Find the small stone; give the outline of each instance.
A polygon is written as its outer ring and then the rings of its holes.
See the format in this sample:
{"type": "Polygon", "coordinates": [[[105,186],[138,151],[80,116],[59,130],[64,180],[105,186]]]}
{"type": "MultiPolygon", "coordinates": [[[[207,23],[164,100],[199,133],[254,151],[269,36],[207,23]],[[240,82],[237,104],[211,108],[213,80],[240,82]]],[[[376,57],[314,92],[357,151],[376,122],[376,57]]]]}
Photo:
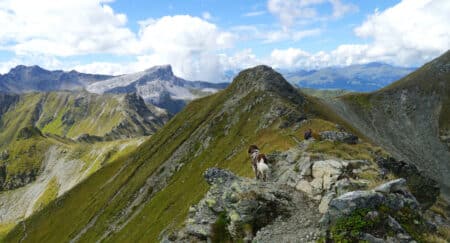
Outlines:
{"type": "Polygon", "coordinates": [[[406,182],[406,180],[402,178],[400,178],[386,183],[379,186],[374,189],[374,191],[378,192],[385,193],[385,194],[395,192],[402,191],[407,189],[406,182]]]}

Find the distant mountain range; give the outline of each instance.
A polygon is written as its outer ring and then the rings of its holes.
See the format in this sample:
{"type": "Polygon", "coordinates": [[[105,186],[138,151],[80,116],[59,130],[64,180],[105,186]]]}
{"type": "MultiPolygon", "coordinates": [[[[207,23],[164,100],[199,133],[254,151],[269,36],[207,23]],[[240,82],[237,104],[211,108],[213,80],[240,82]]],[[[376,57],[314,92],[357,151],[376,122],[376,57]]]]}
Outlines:
{"type": "Polygon", "coordinates": [[[107,75],[87,74],[74,71],[67,72],[59,70],[55,71],[50,71],[37,66],[26,66],[20,65],[11,69],[10,72],[0,76],[0,91],[14,93],[23,93],[37,91],[43,92],[63,90],[79,90],[91,83],[108,79],[112,77],[107,75]]]}
{"type": "MultiPolygon", "coordinates": [[[[174,75],[171,65],[155,66],[144,71],[125,75],[114,76],[80,73],[76,71],[65,72],[60,70],[54,71],[46,70],[38,66],[27,66],[19,65],[0,77],[0,92],[15,93],[24,93],[36,91],[41,92],[64,90],[80,90],[85,89],[90,92],[99,94],[108,93],[138,93],[146,102],[165,109],[172,113],[177,113],[190,101],[216,92],[227,87],[229,83],[212,83],[197,81],[188,81],[174,75]]],[[[294,71],[280,70],[284,77],[291,83],[301,88],[324,89],[341,89],[366,92],[376,90],[389,84],[405,76],[415,70],[415,68],[398,67],[381,63],[375,62],[366,64],[354,65],[343,67],[331,67],[315,70],[300,70],[294,71]]],[[[231,79],[236,73],[229,70],[225,75],[231,79]]]]}
{"type": "Polygon", "coordinates": [[[387,64],[376,62],[372,63],[353,65],[342,67],[331,67],[315,70],[281,71],[284,77],[290,82],[302,88],[327,89],[342,89],[367,92],[368,91],[373,91],[381,88],[407,75],[417,68],[398,67],[387,64]]]}
{"type": "Polygon", "coordinates": [[[165,109],[172,113],[177,113],[191,100],[211,94],[225,88],[229,84],[225,83],[212,83],[197,81],[188,81],[175,76],[170,65],[156,66],[141,72],[118,76],[113,76],[81,73],[74,71],[67,72],[61,71],[52,71],[46,70],[38,66],[26,66],[20,65],[10,70],[10,72],[0,76],[0,92],[12,93],[45,92],[63,90],[79,90],[86,89],[93,93],[136,93],[144,98],[145,101],[165,109]]]}

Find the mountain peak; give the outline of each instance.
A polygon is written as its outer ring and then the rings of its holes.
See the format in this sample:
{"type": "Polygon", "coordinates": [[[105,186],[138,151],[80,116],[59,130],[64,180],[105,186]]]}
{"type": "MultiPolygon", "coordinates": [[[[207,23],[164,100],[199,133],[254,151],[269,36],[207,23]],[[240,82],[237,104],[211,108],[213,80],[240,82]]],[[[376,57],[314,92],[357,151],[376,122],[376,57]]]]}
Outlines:
{"type": "Polygon", "coordinates": [[[282,75],[270,67],[265,65],[260,65],[258,66],[241,71],[236,77],[230,87],[230,88],[235,90],[239,92],[255,90],[265,91],[278,93],[282,94],[297,93],[294,87],[286,81],[282,75]]]}
{"type": "Polygon", "coordinates": [[[10,73],[19,73],[28,71],[29,72],[39,72],[48,71],[44,69],[37,65],[29,66],[22,65],[18,65],[10,70],[10,73]]]}
{"type": "Polygon", "coordinates": [[[156,73],[168,75],[172,76],[174,75],[173,72],[172,68],[170,64],[165,64],[167,65],[160,65],[154,66],[150,68],[145,70],[145,73],[149,74],[152,73],[156,73]]]}

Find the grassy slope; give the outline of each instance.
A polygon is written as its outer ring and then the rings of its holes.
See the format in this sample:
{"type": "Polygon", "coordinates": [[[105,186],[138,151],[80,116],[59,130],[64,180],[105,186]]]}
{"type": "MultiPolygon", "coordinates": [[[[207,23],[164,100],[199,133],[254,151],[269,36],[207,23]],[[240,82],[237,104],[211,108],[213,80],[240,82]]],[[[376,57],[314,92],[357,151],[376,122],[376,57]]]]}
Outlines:
{"type": "MultiPolygon", "coordinates": [[[[53,92],[50,93],[30,93],[19,96],[17,102],[2,111],[0,118],[0,153],[5,152],[8,156],[0,160],[0,166],[6,166],[5,182],[9,183],[14,177],[32,173],[36,174],[43,170],[42,164],[50,147],[54,146],[67,155],[67,160],[78,160],[84,163],[84,169],[79,173],[88,176],[112,161],[133,151],[145,139],[142,135],[151,133],[155,129],[161,125],[157,120],[154,124],[142,122],[144,118],[153,113],[141,107],[139,113],[135,107],[141,104],[132,98],[121,95],[107,95],[103,96],[85,93],[53,92]],[[127,137],[138,137],[140,138],[120,139],[90,144],[70,140],[82,134],[102,136],[115,130],[115,135],[127,137]],[[25,129],[37,127],[45,134],[37,133],[28,138],[20,138],[20,133],[25,129]],[[120,129],[115,129],[118,125],[120,129]]],[[[41,209],[56,197],[53,192],[58,192],[58,188],[49,184],[45,194],[41,195],[33,210],[41,209]]],[[[6,234],[17,222],[9,222],[5,224],[0,225],[0,235],[6,234]]]]}
{"type": "Polygon", "coordinates": [[[439,181],[449,200],[450,200],[450,182],[447,177],[450,171],[448,147],[439,140],[439,135],[450,134],[450,86],[450,50],[445,54],[426,64],[416,71],[394,83],[378,91],[365,94],[350,94],[339,97],[343,104],[340,108],[344,115],[351,120],[353,124],[379,144],[383,145],[390,152],[399,158],[407,160],[415,164],[421,169],[428,172],[430,176],[439,181]]]}
{"type": "Polygon", "coordinates": [[[43,159],[48,148],[53,145],[66,145],[71,142],[64,138],[57,138],[57,136],[75,138],[83,134],[88,134],[98,136],[104,136],[108,134],[121,124],[127,124],[120,128],[119,133],[126,137],[143,136],[159,126],[158,124],[147,124],[137,123],[136,120],[141,119],[135,110],[130,109],[124,101],[124,96],[110,95],[103,96],[85,93],[52,92],[50,93],[31,93],[20,96],[19,101],[0,117],[0,152],[7,151],[10,157],[5,160],[0,160],[0,165],[7,165],[7,181],[15,174],[39,170],[43,159]],[[22,139],[17,136],[23,129],[33,126],[39,128],[46,136],[34,136],[28,139],[22,139]],[[131,116],[138,117],[132,120],[131,116]]]}
{"type": "Polygon", "coordinates": [[[450,71],[448,66],[450,65],[450,50],[441,56],[426,64],[416,71],[397,81],[377,91],[370,93],[357,93],[344,95],[342,98],[351,105],[357,108],[370,109],[372,106],[379,105],[384,95],[391,93],[399,92],[406,90],[419,89],[422,96],[438,96],[442,99],[441,101],[442,107],[440,107],[439,125],[442,128],[450,129],[450,113],[445,111],[450,110],[450,71]]]}
{"type": "Polygon", "coordinates": [[[327,112],[326,117],[335,117],[329,109],[315,109],[322,106],[313,99],[307,100],[304,106],[285,98],[268,95],[258,101],[265,93],[254,91],[248,94],[239,101],[235,109],[220,113],[225,107],[225,102],[234,97],[233,86],[217,94],[194,101],[176,116],[131,156],[119,158],[114,162],[93,174],[90,178],[25,222],[25,227],[16,227],[8,236],[7,241],[18,241],[26,234],[25,242],[64,242],[76,236],[92,218],[96,221],[79,240],[90,242],[97,240],[107,231],[111,221],[115,218],[133,197],[144,192],[138,192],[149,176],[156,174],[159,167],[172,156],[177,149],[187,143],[190,156],[181,158],[180,162],[187,163],[169,181],[166,187],[142,205],[137,214],[122,230],[108,236],[107,241],[118,242],[155,241],[163,229],[176,228],[182,224],[191,205],[197,203],[208,189],[202,177],[203,171],[208,167],[217,166],[228,168],[242,176],[252,176],[246,152],[247,145],[254,143],[259,145],[264,152],[286,149],[296,144],[292,136],[300,139],[303,129],[293,130],[289,127],[280,130],[279,125],[292,118],[307,114],[316,118],[308,125],[318,130],[325,129],[332,129],[329,124],[320,119],[322,112],[327,112]],[[259,129],[264,122],[263,117],[273,105],[290,111],[280,116],[264,128],[259,129]],[[205,133],[211,135],[212,139],[205,150],[200,150],[202,141],[191,139],[205,133]],[[248,109],[246,106],[251,103],[255,104],[248,109]]]}

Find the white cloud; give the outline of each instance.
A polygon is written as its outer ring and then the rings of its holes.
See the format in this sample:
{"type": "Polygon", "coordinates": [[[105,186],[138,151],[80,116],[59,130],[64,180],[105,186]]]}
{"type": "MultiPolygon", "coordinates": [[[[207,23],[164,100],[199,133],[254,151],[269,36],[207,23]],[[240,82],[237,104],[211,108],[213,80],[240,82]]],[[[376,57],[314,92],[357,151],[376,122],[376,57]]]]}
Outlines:
{"type": "Polygon", "coordinates": [[[241,25],[243,26],[235,26],[230,30],[243,41],[254,40],[260,40],[264,43],[272,43],[286,41],[299,41],[307,37],[316,36],[320,34],[322,30],[318,28],[308,29],[275,29],[270,27],[264,26],[241,25]]]}
{"type": "MultiPolygon", "coordinates": [[[[307,28],[299,23],[304,21],[337,18],[356,10],[356,6],[337,0],[267,0],[268,11],[278,17],[282,27],[275,25],[260,25],[238,26],[224,30],[207,20],[213,18],[209,12],[204,12],[199,18],[187,15],[168,16],[140,21],[139,32],[133,33],[127,26],[127,17],[123,14],[115,12],[108,4],[112,0],[70,0],[52,1],[0,0],[0,49],[14,52],[17,56],[6,62],[0,63],[0,72],[5,72],[17,64],[38,64],[50,69],[62,68],[68,71],[74,67],[80,71],[93,73],[116,74],[130,73],[147,69],[153,65],[172,64],[175,74],[187,79],[217,81],[223,71],[229,69],[240,69],[264,63],[279,68],[317,68],[326,66],[345,65],[375,61],[381,61],[404,66],[419,65],[450,49],[450,20],[447,15],[450,11],[450,1],[442,0],[427,0],[421,1],[405,0],[383,11],[375,11],[353,31],[357,37],[366,39],[365,44],[343,44],[330,51],[308,52],[297,47],[273,50],[265,56],[256,55],[251,49],[234,49],[234,45],[239,41],[251,43],[256,40],[266,43],[275,43],[285,41],[298,41],[304,38],[321,34],[323,30],[318,28],[307,28]],[[78,64],[62,62],[64,57],[99,53],[123,55],[136,58],[129,63],[95,62],[78,64]],[[317,6],[327,4],[331,10],[326,16],[316,10],[317,6]]],[[[244,14],[244,16],[257,16],[266,12],[262,11],[244,14]]]]}
{"type": "Polygon", "coordinates": [[[270,55],[270,60],[271,64],[276,68],[293,67],[300,65],[298,63],[301,59],[310,57],[310,54],[300,49],[292,48],[282,50],[278,49],[273,50],[270,55]]]}
{"type": "Polygon", "coordinates": [[[53,70],[58,69],[63,69],[63,67],[64,63],[59,60],[58,58],[50,56],[45,55],[33,54],[34,55],[22,56],[16,56],[9,60],[4,62],[0,62],[0,74],[3,74],[9,72],[11,68],[12,68],[18,65],[30,65],[28,66],[39,64],[39,66],[43,67],[44,68],[53,70]]]}
{"type": "Polygon", "coordinates": [[[268,62],[277,67],[292,68],[318,68],[326,66],[338,66],[365,63],[379,61],[402,66],[419,66],[437,56],[450,49],[450,20],[447,15],[450,11],[450,1],[444,0],[428,0],[424,1],[404,0],[396,5],[381,12],[377,10],[371,15],[359,26],[355,28],[355,34],[359,37],[370,39],[367,44],[343,44],[329,52],[309,53],[297,48],[291,48],[272,51],[268,62]]]}
{"type": "Polygon", "coordinates": [[[315,29],[299,30],[290,30],[290,31],[283,29],[285,30],[270,31],[263,34],[264,38],[264,43],[273,43],[287,40],[298,41],[304,38],[318,35],[321,33],[321,29],[317,28],[313,28],[315,29]]]}
{"type": "Polygon", "coordinates": [[[223,67],[223,70],[236,70],[248,68],[254,66],[265,63],[257,57],[250,48],[248,48],[237,52],[230,56],[228,55],[222,54],[221,57],[220,62],[223,67]]]}
{"type": "Polygon", "coordinates": [[[233,34],[228,32],[219,30],[217,26],[202,19],[186,15],[179,16],[166,16],[159,19],[147,21],[147,24],[142,25],[139,36],[140,42],[140,48],[143,53],[149,53],[140,58],[149,66],[156,64],[168,63],[172,64],[175,72],[189,79],[214,80],[221,68],[219,61],[218,51],[227,49],[232,47],[235,38],[233,34]]]}
{"type": "Polygon", "coordinates": [[[442,53],[450,48],[450,1],[446,0],[427,0],[423,1],[403,0],[402,2],[382,12],[377,11],[366,19],[363,24],[356,28],[355,32],[357,36],[373,40],[368,49],[366,55],[367,58],[391,62],[401,65],[415,65],[420,64],[442,53]]]}
{"type": "Polygon", "coordinates": [[[113,75],[119,75],[131,73],[139,71],[143,71],[133,67],[135,65],[129,64],[114,63],[106,62],[91,62],[93,63],[74,65],[73,69],[79,71],[77,72],[90,73],[100,74],[113,75]]]}
{"type": "MultiPolygon", "coordinates": [[[[102,53],[121,55],[134,56],[137,60],[126,65],[107,62],[96,62],[80,64],[66,63],[60,64],[59,68],[70,69],[71,64],[81,71],[112,74],[137,71],[149,68],[153,65],[166,64],[172,64],[174,71],[183,77],[190,79],[214,80],[221,69],[219,61],[219,52],[232,47],[235,37],[232,33],[220,30],[216,25],[205,20],[212,17],[210,13],[203,13],[204,19],[187,15],[167,16],[157,19],[149,19],[139,22],[140,28],[139,33],[134,33],[126,27],[127,18],[125,14],[116,13],[108,4],[112,0],[63,0],[59,1],[47,0],[37,1],[15,0],[2,0],[0,6],[0,50],[13,51],[19,63],[14,60],[2,63],[0,67],[3,72],[16,63],[31,64],[38,64],[45,67],[46,63],[32,56],[46,56],[47,58],[77,56],[102,53]]],[[[46,66],[54,69],[54,65],[46,66]]]]}
{"type": "Polygon", "coordinates": [[[333,10],[332,16],[336,18],[338,18],[345,15],[345,14],[354,12],[358,11],[358,7],[355,5],[349,3],[349,4],[342,3],[340,0],[329,0],[332,6],[333,10]]]}
{"type": "Polygon", "coordinates": [[[36,53],[57,56],[67,56],[91,53],[99,53],[103,52],[116,53],[128,52],[126,44],[134,41],[135,35],[126,27],[127,17],[123,14],[117,13],[107,4],[111,0],[64,0],[60,1],[46,0],[37,1],[17,0],[3,0],[0,8],[0,45],[4,49],[9,49],[20,55],[32,54],[36,53]]]}
{"type": "Polygon", "coordinates": [[[269,12],[278,17],[280,21],[284,28],[288,28],[291,27],[300,20],[317,20],[326,19],[330,17],[328,16],[321,16],[317,10],[317,6],[327,3],[331,5],[333,10],[330,16],[336,18],[340,17],[350,12],[356,11],[358,8],[352,4],[348,4],[344,3],[339,0],[268,0],[267,7],[269,12]]]}
{"type": "Polygon", "coordinates": [[[206,11],[207,12],[203,12],[202,15],[203,19],[208,20],[212,19],[212,17],[211,13],[210,13],[206,11]]]}
{"type": "Polygon", "coordinates": [[[243,14],[242,16],[247,17],[253,17],[260,16],[266,14],[266,11],[251,11],[253,12],[248,12],[243,14]]]}

